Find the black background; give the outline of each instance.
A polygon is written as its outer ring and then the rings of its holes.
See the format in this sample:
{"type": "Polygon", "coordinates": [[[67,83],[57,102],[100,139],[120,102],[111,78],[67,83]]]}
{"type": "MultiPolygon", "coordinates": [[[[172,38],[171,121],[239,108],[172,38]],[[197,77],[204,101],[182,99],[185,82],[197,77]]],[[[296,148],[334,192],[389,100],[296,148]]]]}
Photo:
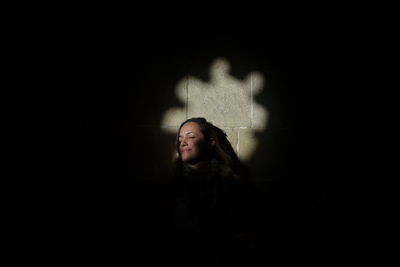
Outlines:
{"type": "Polygon", "coordinates": [[[268,108],[270,115],[267,131],[257,135],[260,146],[248,164],[258,171],[256,182],[263,193],[260,212],[269,221],[261,231],[263,237],[252,261],[267,263],[290,263],[388,263],[394,261],[399,248],[395,241],[398,234],[395,216],[398,206],[387,165],[385,146],[389,129],[383,121],[388,115],[389,63],[391,55],[388,51],[391,19],[389,7],[361,2],[267,2],[262,5],[250,2],[224,3],[190,2],[154,4],[145,2],[97,1],[74,4],[42,1],[38,15],[40,23],[38,56],[39,63],[33,72],[39,83],[37,87],[28,89],[30,98],[14,112],[8,127],[16,143],[9,157],[15,160],[14,170],[21,169],[21,159],[28,160],[27,171],[22,174],[29,180],[19,187],[13,216],[15,259],[16,263],[63,263],[71,265],[85,264],[174,262],[169,207],[171,203],[169,188],[165,174],[167,151],[172,149],[173,138],[148,126],[159,125],[164,111],[173,106],[182,106],[174,94],[175,83],[186,74],[208,81],[209,66],[216,57],[223,56],[231,62],[233,75],[240,79],[255,69],[262,72],[266,80],[266,88],[255,100],[268,108]]]}

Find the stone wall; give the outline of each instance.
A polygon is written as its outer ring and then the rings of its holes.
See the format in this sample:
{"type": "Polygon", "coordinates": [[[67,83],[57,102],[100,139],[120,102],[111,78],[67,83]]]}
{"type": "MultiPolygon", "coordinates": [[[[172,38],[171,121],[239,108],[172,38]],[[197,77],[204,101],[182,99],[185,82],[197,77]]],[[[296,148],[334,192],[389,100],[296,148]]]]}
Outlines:
{"type": "Polygon", "coordinates": [[[230,63],[225,58],[216,58],[212,63],[209,70],[209,81],[204,81],[189,74],[178,81],[175,90],[176,96],[183,105],[183,108],[172,107],[165,111],[161,124],[161,129],[165,132],[172,133],[176,133],[180,124],[188,118],[197,117],[203,117],[225,131],[232,145],[242,160],[247,161],[251,157],[257,146],[257,141],[255,137],[255,133],[264,131],[267,127],[268,115],[267,109],[255,101],[255,96],[263,90],[264,82],[264,78],[262,74],[256,71],[251,72],[242,80],[238,79],[230,74],[230,63]]]}

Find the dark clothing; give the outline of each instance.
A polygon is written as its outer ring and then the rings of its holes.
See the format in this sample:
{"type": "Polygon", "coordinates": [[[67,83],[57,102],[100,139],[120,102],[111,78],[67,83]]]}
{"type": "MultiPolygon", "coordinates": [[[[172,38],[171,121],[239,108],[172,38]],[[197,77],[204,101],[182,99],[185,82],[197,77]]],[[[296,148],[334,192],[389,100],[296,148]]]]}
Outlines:
{"type": "Polygon", "coordinates": [[[226,263],[230,262],[234,263],[238,263],[243,255],[245,247],[243,249],[244,242],[242,237],[249,229],[248,223],[251,219],[251,209],[249,200],[251,191],[249,183],[245,181],[240,181],[231,177],[225,177],[214,172],[206,173],[200,173],[193,171],[189,171],[177,178],[176,183],[176,204],[174,218],[178,239],[178,254],[185,258],[183,261],[187,266],[192,266],[197,263],[200,265],[226,263]]]}

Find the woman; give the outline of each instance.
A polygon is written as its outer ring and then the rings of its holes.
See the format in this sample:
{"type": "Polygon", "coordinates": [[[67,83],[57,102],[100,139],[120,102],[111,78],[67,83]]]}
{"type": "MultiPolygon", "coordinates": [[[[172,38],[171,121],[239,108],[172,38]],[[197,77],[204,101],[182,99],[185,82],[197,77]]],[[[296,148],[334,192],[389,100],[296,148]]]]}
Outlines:
{"type": "Polygon", "coordinates": [[[250,213],[249,197],[250,193],[249,172],[237,156],[223,131],[203,118],[191,118],[181,124],[177,138],[177,144],[178,157],[176,161],[175,180],[176,197],[175,218],[175,224],[179,239],[178,239],[180,254],[185,257],[183,264],[192,265],[196,262],[200,265],[232,262],[237,263],[245,253],[244,238],[249,229],[250,213]]]}

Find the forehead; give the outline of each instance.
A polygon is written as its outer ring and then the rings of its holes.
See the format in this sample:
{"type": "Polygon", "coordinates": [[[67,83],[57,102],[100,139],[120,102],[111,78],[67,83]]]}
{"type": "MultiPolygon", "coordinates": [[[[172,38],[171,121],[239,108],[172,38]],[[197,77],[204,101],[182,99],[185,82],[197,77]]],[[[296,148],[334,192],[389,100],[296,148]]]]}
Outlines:
{"type": "Polygon", "coordinates": [[[179,133],[180,135],[189,133],[190,132],[197,133],[201,133],[200,127],[197,123],[193,122],[186,122],[181,128],[179,133]]]}

